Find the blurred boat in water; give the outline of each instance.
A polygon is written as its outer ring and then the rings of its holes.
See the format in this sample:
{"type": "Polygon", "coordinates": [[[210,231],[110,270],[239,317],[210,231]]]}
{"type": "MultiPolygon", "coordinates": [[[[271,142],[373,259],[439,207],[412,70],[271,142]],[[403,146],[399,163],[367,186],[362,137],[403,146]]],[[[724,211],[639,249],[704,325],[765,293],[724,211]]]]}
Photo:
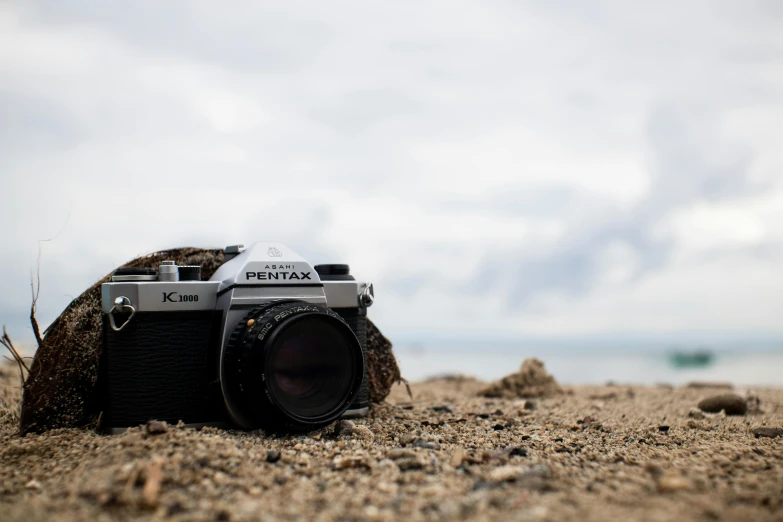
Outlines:
{"type": "Polygon", "coordinates": [[[714,354],[710,351],[706,349],[700,349],[693,351],[676,351],[670,354],[669,360],[671,365],[677,368],[683,368],[706,367],[711,365],[714,361],[714,354]]]}

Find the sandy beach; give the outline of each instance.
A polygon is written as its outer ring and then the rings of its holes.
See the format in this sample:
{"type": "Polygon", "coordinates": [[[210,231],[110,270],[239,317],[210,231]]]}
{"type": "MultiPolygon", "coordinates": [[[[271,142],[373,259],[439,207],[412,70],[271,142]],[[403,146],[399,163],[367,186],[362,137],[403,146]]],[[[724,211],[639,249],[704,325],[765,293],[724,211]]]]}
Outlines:
{"type": "Polygon", "coordinates": [[[783,427],[783,389],[734,389],[704,387],[564,386],[562,394],[542,399],[484,398],[475,393],[485,384],[466,377],[451,377],[412,384],[413,400],[401,385],[395,388],[386,403],[374,406],[370,418],[340,423],[307,435],[285,436],[205,428],[198,430],[152,423],[116,436],[105,436],[88,429],[63,429],[21,438],[16,435],[21,392],[15,367],[4,366],[0,378],[0,519],[7,521],[61,520],[76,521],[117,520],[552,520],[783,520],[783,437],[755,436],[753,429],[783,427]],[[745,415],[705,414],[694,408],[704,398],[729,392],[751,399],[745,415]]]}

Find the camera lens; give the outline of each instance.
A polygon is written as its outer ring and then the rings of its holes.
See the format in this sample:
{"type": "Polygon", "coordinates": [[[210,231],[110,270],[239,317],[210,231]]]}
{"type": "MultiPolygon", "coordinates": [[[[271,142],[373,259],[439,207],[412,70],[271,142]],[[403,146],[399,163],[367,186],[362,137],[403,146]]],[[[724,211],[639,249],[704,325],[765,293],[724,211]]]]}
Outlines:
{"type": "Polygon", "coordinates": [[[326,307],[300,301],[281,301],[255,309],[237,325],[223,351],[221,363],[221,386],[230,417],[240,426],[247,429],[263,428],[281,431],[307,431],[327,425],[342,415],[353,401],[362,383],[364,362],[361,346],[353,331],[342,318],[326,307]]]}
{"type": "Polygon", "coordinates": [[[362,370],[354,368],[353,342],[344,331],[323,316],[307,315],[294,318],[277,332],[268,349],[268,370],[269,388],[281,408],[294,417],[305,419],[316,419],[333,412],[341,406],[349,392],[356,372],[362,370]]]}

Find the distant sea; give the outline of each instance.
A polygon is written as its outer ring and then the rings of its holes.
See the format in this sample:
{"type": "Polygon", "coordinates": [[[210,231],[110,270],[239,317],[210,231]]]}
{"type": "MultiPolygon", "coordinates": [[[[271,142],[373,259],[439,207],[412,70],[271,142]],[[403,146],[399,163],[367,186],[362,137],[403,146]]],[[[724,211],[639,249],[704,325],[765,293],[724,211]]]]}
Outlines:
{"type": "MultiPolygon", "coordinates": [[[[516,371],[525,358],[536,357],[543,361],[547,369],[561,384],[604,384],[608,382],[631,384],[683,384],[693,381],[714,381],[727,382],[739,386],[783,386],[783,347],[748,350],[730,349],[714,350],[711,362],[705,366],[678,368],[672,362],[673,349],[622,350],[617,348],[605,349],[593,347],[514,348],[506,343],[499,345],[432,342],[434,343],[395,343],[394,350],[403,376],[410,381],[417,381],[435,376],[459,374],[471,376],[484,380],[494,380],[516,371]]],[[[681,349],[685,354],[693,350],[681,349]]]]}
{"type": "MultiPolygon", "coordinates": [[[[525,358],[535,357],[543,361],[547,369],[562,384],[604,384],[611,381],[620,384],[683,384],[693,381],[714,381],[727,382],[739,386],[783,386],[783,346],[746,349],[726,348],[712,350],[712,362],[704,367],[677,368],[672,364],[671,355],[675,350],[663,348],[606,348],[574,345],[542,347],[528,346],[515,346],[511,343],[430,341],[426,342],[394,342],[394,352],[400,366],[403,377],[412,382],[436,376],[461,374],[488,381],[500,378],[517,370],[525,358]]],[[[20,349],[25,356],[34,355],[34,347],[24,346],[20,349]]],[[[678,350],[687,353],[689,349],[678,350]]]]}

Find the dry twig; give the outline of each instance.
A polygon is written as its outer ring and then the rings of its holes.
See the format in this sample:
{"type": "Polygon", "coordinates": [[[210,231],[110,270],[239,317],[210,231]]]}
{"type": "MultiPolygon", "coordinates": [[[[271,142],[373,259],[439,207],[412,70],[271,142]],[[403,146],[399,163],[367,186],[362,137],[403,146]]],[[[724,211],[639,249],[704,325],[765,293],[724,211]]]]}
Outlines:
{"type": "Polygon", "coordinates": [[[399,377],[398,382],[398,384],[404,384],[405,386],[410,399],[413,400],[413,396],[409,381],[402,377],[399,377]]]}
{"type": "Polygon", "coordinates": [[[30,319],[33,331],[39,348],[43,343],[38,323],[35,314],[40,291],[40,265],[41,257],[40,242],[36,269],[36,278],[34,279],[31,273],[31,285],[32,301],[30,315],[30,319]]]}
{"type": "Polygon", "coordinates": [[[29,375],[30,371],[23,358],[18,352],[14,346],[8,334],[5,326],[3,326],[3,334],[0,338],[0,342],[11,354],[19,369],[21,384],[24,385],[25,377],[24,370],[29,375]]]}

